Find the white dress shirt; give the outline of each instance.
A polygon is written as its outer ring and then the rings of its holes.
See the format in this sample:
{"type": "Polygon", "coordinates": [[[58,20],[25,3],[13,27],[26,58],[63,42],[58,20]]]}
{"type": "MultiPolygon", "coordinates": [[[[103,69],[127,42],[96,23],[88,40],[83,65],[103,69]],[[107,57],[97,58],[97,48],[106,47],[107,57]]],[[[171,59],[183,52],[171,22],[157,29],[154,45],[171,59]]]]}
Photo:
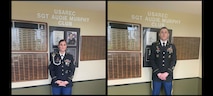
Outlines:
{"type": "Polygon", "coordinates": [[[164,40],[160,40],[162,46],[167,46],[166,45],[168,40],[162,41],[164,40]],[[163,44],[164,42],[164,45],[163,44]]]}
{"type": "Polygon", "coordinates": [[[61,59],[63,59],[65,55],[65,53],[61,54],[62,53],[59,53],[61,57],[61,59]]]}

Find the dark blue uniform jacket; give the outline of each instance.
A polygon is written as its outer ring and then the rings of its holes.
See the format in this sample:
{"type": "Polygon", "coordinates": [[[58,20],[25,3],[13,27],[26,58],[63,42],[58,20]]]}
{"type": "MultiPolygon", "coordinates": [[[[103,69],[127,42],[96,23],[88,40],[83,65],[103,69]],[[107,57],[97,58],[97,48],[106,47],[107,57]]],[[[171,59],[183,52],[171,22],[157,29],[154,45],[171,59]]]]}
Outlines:
{"type": "Polygon", "coordinates": [[[151,53],[150,62],[152,66],[152,80],[157,81],[162,81],[158,78],[157,74],[163,72],[168,72],[169,74],[165,81],[172,81],[173,77],[173,71],[176,64],[176,49],[175,45],[169,42],[168,41],[165,47],[162,46],[160,41],[158,41],[153,43],[151,49],[151,53]]]}
{"type": "Polygon", "coordinates": [[[67,53],[65,53],[65,55],[63,59],[61,61],[61,58],[59,54],[57,53],[54,58],[52,57],[52,52],[50,55],[50,62],[51,62],[48,68],[49,68],[50,74],[52,79],[51,84],[53,86],[58,86],[58,84],[54,82],[56,82],[58,80],[68,81],[70,83],[66,85],[66,87],[70,87],[74,84],[72,84],[72,80],[75,70],[74,60],[72,55],[67,53]],[[55,63],[57,63],[62,62],[60,63],[62,64],[58,65],[53,64],[53,59],[54,59],[55,63]]]}

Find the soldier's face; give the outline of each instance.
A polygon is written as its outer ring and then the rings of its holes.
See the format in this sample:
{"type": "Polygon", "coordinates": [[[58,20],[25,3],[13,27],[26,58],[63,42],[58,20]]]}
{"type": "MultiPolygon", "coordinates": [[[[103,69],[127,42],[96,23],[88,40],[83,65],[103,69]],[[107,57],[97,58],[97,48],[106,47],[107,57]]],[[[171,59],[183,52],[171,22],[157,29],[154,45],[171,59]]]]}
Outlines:
{"type": "Polygon", "coordinates": [[[69,38],[72,39],[73,37],[72,33],[71,35],[70,33],[69,38]]]}
{"type": "Polygon", "coordinates": [[[64,41],[60,42],[60,44],[58,46],[59,50],[63,52],[66,50],[67,46],[66,42],[64,41]]]}
{"type": "Polygon", "coordinates": [[[169,37],[169,33],[167,29],[161,29],[160,33],[159,34],[160,39],[163,40],[167,40],[169,37]]]}

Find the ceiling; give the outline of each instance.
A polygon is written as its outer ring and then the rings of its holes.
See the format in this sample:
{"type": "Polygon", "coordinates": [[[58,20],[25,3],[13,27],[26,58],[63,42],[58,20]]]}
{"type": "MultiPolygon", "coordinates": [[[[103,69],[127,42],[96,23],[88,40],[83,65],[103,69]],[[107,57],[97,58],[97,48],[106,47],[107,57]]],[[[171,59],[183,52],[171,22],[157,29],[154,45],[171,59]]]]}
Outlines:
{"type": "MultiPolygon", "coordinates": [[[[202,15],[202,1],[109,1],[107,2],[111,2],[123,4],[128,4],[136,6],[140,6],[150,8],[155,8],[159,9],[175,11],[184,12],[195,14],[202,15]]],[[[59,6],[70,6],[83,9],[94,10],[101,11],[105,11],[106,7],[104,6],[106,5],[105,1],[29,1],[30,2],[36,2],[46,4],[51,4],[59,6]]],[[[23,1],[23,2],[27,2],[27,1],[23,1]]]]}

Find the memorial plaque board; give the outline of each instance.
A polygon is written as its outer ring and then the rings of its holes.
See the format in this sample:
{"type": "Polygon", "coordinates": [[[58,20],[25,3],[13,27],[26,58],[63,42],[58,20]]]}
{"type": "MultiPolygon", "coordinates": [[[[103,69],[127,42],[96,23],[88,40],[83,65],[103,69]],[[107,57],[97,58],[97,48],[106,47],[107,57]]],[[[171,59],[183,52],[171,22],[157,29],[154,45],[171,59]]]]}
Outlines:
{"type": "Polygon", "coordinates": [[[46,53],[12,53],[11,64],[12,62],[12,82],[27,81],[33,80],[48,79],[48,61],[47,63],[48,54],[46,53]]]}
{"type": "Polygon", "coordinates": [[[174,45],[175,43],[176,48],[177,60],[181,60],[192,59],[198,59],[199,57],[199,53],[200,41],[200,37],[174,37],[173,40],[174,45]]]}
{"type": "Polygon", "coordinates": [[[11,50],[11,72],[12,82],[18,82],[36,80],[48,79],[48,44],[47,27],[47,23],[43,22],[39,22],[20,20],[12,20],[11,33],[11,50]]]}
{"type": "Polygon", "coordinates": [[[23,21],[13,20],[12,23],[12,28],[11,26],[12,31],[11,33],[11,37],[12,43],[11,41],[12,51],[15,52],[21,52],[25,51],[26,52],[30,52],[34,51],[35,52],[39,51],[42,52],[46,52],[47,50],[48,45],[47,42],[47,31],[46,29],[47,25],[46,23],[36,22],[23,21]]]}
{"type": "Polygon", "coordinates": [[[12,82],[29,81],[33,80],[37,80],[48,79],[48,54],[47,29],[47,23],[43,22],[39,22],[20,20],[12,20],[11,33],[11,72],[12,82]]]}
{"type": "Polygon", "coordinates": [[[108,76],[108,80],[120,79],[131,78],[137,78],[141,77],[141,30],[141,25],[136,23],[132,23],[115,21],[108,21],[108,33],[107,38],[108,46],[107,68],[108,76]]]}
{"type": "Polygon", "coordinates": [[[141,77],[141,53],[139,52],[108,52],[108,60],[107,64],[108,80],[118,79],[133,78],[137,78],[141,77]]]}
{"type": "Polygon", "coordinates": [[[109,21],[108,30],[108,39],[107,37],[108,45],[108,50],[111,51],[124,51],[122,50],[131,51],[140,51],[141,45],[141,37],[140,33],[141,34],[140,30],[141,26],[140,24],[131,23],[115,22],[109,21]]]}
{"type": "Polygon", "coordinates": [[[82,36],[81,48],[80,55],[80,59],[81,61],[88,60],[97,60],[106,59],[106,36],[82,36]]]}

